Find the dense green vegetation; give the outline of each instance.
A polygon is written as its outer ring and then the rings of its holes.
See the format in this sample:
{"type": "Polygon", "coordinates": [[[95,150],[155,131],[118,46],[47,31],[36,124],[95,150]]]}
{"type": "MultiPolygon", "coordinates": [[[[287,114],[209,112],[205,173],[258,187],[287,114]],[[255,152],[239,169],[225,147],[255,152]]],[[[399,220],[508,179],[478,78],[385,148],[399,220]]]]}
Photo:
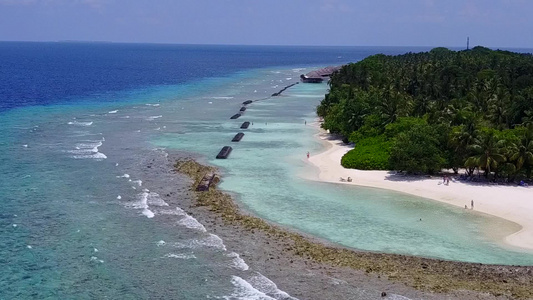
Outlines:
{"type": "Polygon", "coordinates": [[[386,170],[390,169],[389,159],[390,153],[390,146],[391,142],[380,136],[372,137],[361,139],[358,143],[358,147],[355,148],[342,157],[341,162],[342,165],[348,168],[354,168],[366,170],[386,170]]]}
{"type": "Polygon", "coordinates": [[[513,180],[530,176],[533,168],[533,55],[503,51],[495,51],[482,47],[476,47],[471,50],[455,52],[442,47],[423,53],[409,53],[397,56],[374,55],[356,63],[347,65],[331,77],[329,93],[317,108],[317,112],[324,120],[323,127],[334,133],[340,133],[357,146],[341,160],[345,167],[364,169],[393,169],[411,172],[433,173],[443,168],[465,168],[470,177],[478,169],[488,178],[513,180]]]}

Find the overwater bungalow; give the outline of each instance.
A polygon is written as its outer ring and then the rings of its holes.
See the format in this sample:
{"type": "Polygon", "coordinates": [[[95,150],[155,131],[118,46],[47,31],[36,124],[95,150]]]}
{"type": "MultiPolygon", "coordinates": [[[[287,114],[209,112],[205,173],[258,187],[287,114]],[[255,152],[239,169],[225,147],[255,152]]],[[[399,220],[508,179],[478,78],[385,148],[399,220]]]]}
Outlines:
{"type": "Polygon", "coordinates": [[[310,72],[304,75],[304,74],[300,75],[300,80],[304,83],[320,83],[327,79],[335,72],[339,70],[342,66],[328,66],[328,67],[310,72]]]}

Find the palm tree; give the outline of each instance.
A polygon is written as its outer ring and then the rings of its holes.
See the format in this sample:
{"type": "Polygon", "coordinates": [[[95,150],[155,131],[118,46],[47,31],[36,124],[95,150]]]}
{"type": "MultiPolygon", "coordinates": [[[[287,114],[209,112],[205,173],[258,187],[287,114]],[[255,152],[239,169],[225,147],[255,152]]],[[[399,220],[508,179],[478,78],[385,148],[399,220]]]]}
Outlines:
{"type": "Polygon", "coordinates": [[[462,153],[463,155],[467,155],[467,151],[470,146],[474,144],[479,134],[478,130],[479,124],[479,118],[473,113],[465,112],[463,111],[465,117],[462,125],[454,127],[458,129],[452,131],[450,139],[450,144],[453,146],[456,153],[462,153]]]}
{"type": "Polygon", "coordinates": [[[510,95],[503,85],[499,85],[496,89],[492,96],[489,100],[488,104],[488,118],[496,125],[499,130],[503,129],[509,126],[508,117],[509,114],[508,109],[510,106],[510,95]]]}
{"type": "Polygon", "coordinates": [[[511,143],[511,145],[507,148],[509,160],[515,163],[516,170],[517,172],[525,166],[527,171],[527,177],[529,178],[531,175],[531,170],[533,166],[533,124],[529,124],[527,128],[525,128],[521,138],[519,142],[511,143]]]}
{"type": "Polygon", "coordinates": [[[499,164],[506,161],[506,157],[502,154],[505,141],[498,138],[494,130],[483,131],[479,137],[475,139],[474,144],[469,147],[475,154],[467,159],[468,165],[471,165],[474,161],[478,167],[484,170],[484,176],[487,177],[493,171],[495,171],[495,177],[497,174],[499,164]]]}
{"type": "Polygon", "coordinates": [[[522,119],[522,121],[524,125],[528,125],[533,124],[533,110],[528,110],[524,112],[525,115],[522,119]]]}

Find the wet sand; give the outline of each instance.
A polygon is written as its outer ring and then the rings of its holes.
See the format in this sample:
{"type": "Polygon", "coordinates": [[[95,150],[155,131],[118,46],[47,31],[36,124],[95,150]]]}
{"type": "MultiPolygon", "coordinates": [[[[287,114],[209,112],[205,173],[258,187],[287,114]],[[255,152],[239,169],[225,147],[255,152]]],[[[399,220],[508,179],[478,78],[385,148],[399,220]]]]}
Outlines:
{"type": "MultiPolygon", "coordinates": [[[[173,201],[205,226],[207,230],[221,237],[228,248],[238,253],[252,269],[259,272],[272,280],[282,290],[299,299],[405,299],[400,296],[414,299],[533,299],[533,267],[498,266],[446,261],[409,256],[368,252],[349,249],[264,221],[240,209],[231,196],[213,188],[208,192],[194,192],[195,182],[201,179],[205,172],[214,169],[200,165],[193,161],[180,160],[176,175],[180,180],[190,180],[190,190],[185,198],[168,186],[167,201],[173,201]],[[382,292],[387,293],[385,297],[381,296],[382,292]]],[[[181,157],[169,155],[168,160],[169,167],[181,157]]]]}

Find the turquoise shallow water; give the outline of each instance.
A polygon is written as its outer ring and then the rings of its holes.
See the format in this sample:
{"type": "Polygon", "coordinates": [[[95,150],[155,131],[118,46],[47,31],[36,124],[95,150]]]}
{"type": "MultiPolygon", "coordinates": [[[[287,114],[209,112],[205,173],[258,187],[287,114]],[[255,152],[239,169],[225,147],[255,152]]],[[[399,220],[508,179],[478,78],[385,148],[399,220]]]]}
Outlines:
{"type": "MultiPolygon", "coordinates": [[[[220,187],[232,193],[244,207],[260,216],[285,226],[346,246],[365,250],[415,255],[461,261],[504,264],[533,264],[533,255],[518,250],[508,249],[499,241],[493,240],[518,229],[515,225],[500,219],[477,214],[466,213],[461,209],[424,199],[385,190],[345,186],[301,180],[299,174],[317,172],[304,160],[306,151],[313,153],[323,150],[323,146],[313,136],[316,132],[316,128],[304,125],[304,121],[310,122],[315,119],[314,109],[328,89],[326,85],[299,84],[289,89],[280,97],[254,102],[239,120],[228,120],[234,111],[238,110],[240,101],[254,97],[251,89],[257,90],[253,82],[242,88],[236,87],[235,98],[227,101],[228,108],[207,106],[209,110],[216,109],[222,112],[217,123],[192,122],[179,134],[168,133],[151,140],[157,146],[197,152],[203,154],[208,163],[221,167],[225,174],[220,187]],[[240,143],[229,143],[243,121],[254,122],[240,143]],[[223,145],[232,145],[233,151],[228,160],[217,160],[213,158],[223,145]],[[496,230],[498,234],[487,234],[496,230]]],[[[266,84],[273,88],[284,78],[290,78],[293,70],[282,70],[280,74],[263,70],[258,74],[260,79],[251,79],[259,86],[266,84]]]]}
{"type": "MultiPolygon", "coordinates": [[[[182,86],[171,86],[122,93],[127,103],[97,104],[89,99],[83,104],[20,108],[2,113],[0,120],[1,135],[0,142],[0,197],[2,204],[0,215],[0,299],[154,299],[196,299],[209,297],[223,299],[246,299],[254,295],[261,299],[272,299],[251,285],[263,290],[276,291],[275,285],[247,266],[238,254],[225,247],[224,242],[176,206],[176,198],[188,197],[188,180],[173,173],[165,151],[148,142],[169,128],[176,132],[190,125],[178,122],[180,115],[196,114],[199,119],[210,120],[194,102],[200,100],[217,100],[205,95],[205,88],[217,89],[227,79],[211,79],[182,86]],[[165,107],[182,99],[183,105],[165,107]]],[[[231,80],[239,80],[244,74],[236,74],[231,80]]]]}
{"type": "Polygon", "coordinates": [[[25,107],[3,112],[0,119],[0,194],[2,205],[0,216],[0,299],[27,299],[162,298],[195,299],[208,297],[222,299],[283,299],[279,295],[257,296],[273,286],[251,269],[217,237],[181,210],[172,199],[187,197],[187,180],[171,172],[166,156],[173,151],[195,153],[203,161],[220,167],[224,174],[222,188],[232,193],[245,208],[273,222],[353,248],[479,262],[513,264],[533,264],[533,255],[504,248],[486,234],[486,228],[507,227],[507,222],[478,215],[464,214],[462,210],[426,200],[381,190],[341,186],[302,180],[297,174],[316,171],[305,162],[305,153],[322,151],[323,147],[313,136],[317,129],[303,124],[314,119],[314,109],[327,89],[327,85],[295,85],[280,97],[254,102],[239,120],[229,119],[246,99],[263,99],[296,80],[302,69],[269,68],[237,73],[222,79],[213,78],[184,85],[133,90],[115,95],[117,102],[101,103],[88,98],[80,104],[25,107]],[[247,120],[254,122],[240,143],[230,143],[240,124],[247,120]],[[235,148],[227,161],[213,158],[223,145],[231,145],[235,148]],[[417,220],[424,215],[423,225],[417,220]]]}

